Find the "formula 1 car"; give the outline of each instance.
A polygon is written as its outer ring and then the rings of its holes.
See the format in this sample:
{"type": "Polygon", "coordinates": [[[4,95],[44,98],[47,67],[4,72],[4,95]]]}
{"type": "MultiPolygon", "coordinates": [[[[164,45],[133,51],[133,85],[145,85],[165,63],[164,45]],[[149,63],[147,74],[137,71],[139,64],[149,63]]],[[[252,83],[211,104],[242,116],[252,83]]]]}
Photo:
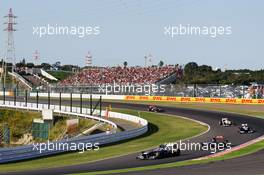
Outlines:
{"type": "Polygon", "coordinates": [[[163,112],[165,111],[161,108],[157,106],[151,105],[148,107],[148,111],[153,112],[163,112]]]}
{"type": "Polygon", "coordinates": [[[143,152],[135,158],[142,160],[150,160],[166,158],[170,157],[179,156],[180,154],[180,149],[178,149],[176,144],[163,144],[159,146],[159,147],[149,151],[145,151],[143,152]]]}
{"type": "Polygon", "coordinates": [[[206,142],[202,142],[201,145],[201,146],[208,145],[208,146],[213,148],[218,145],[221,144],[226,148],[226,146],[227,148],[229,143],[227,139],[225,139],[225,137],[220,135],[220,136],[213,137],[211,141],[206,142]]]}
{"type": "Polygon", "coordinates": [[[223,118],[219,121],[219,125],[226,126],[227,127],[235,124],[227,118],[223,118]]]}
{"type": "Polygon", "coordinates": [[[256,131],[254,129],[248,126],[248,124],[244,123],[246,124],[241,124],[241,126],[239,128],[239,133],[242,134],[250,133],[254,133],[256,131]]]}

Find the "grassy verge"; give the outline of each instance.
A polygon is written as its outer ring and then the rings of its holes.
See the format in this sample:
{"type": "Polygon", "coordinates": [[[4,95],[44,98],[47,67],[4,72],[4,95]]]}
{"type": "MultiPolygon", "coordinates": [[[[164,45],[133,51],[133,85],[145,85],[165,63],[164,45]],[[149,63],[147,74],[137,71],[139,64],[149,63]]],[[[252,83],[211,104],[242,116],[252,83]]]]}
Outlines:
{"type": "MultiPolygon", "coordinates": [[[[142,136],[136,139],[131,140],[122,143],[100,148],[99,151],[87,151],[81,154],[79,153],[70,153],[39,159],[22,162],[0,165],[0,172],[16,171],[31,170],[50,167],[48,168],[57,167],[85,163],[93,161],[119,156],[136,152],[150,148],[158,145],[164,142],[169,142],[191,137],[207,130],[207,127],[191,121],[181,118],[175,117],[171,117],[167,115],[158,114],[158,113],[141,112],[141,117],[147,119],[150,123],[150,127],[149,132],[142,136]]],[[[136,115],[138,115],[137,111],[131,110],[123,110],[117,110],[120,112],[136,115]]]]}

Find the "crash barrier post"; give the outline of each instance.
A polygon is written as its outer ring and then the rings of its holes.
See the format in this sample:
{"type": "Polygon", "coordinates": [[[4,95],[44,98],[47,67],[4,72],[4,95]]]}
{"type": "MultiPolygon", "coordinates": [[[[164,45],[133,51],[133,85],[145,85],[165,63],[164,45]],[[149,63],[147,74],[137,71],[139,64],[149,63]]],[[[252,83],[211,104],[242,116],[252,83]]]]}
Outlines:
{"type": "Polygon", "coordinates": [[[59,110],[61,110],[61,101],[62,103],[61,95],[61,91],[59,94],[59,110]]]}
{"type": "Polygon", "coordinates": [[[25,105],[27,108],[28,96],[28,92],[29,91],[25,90],[25,105]]]}
{"type": "Polygon", "coordinates": [[[82,99],[82,93],[80,93],[80,112],[82,115],[82,104],[83,106],[82,99]]]}

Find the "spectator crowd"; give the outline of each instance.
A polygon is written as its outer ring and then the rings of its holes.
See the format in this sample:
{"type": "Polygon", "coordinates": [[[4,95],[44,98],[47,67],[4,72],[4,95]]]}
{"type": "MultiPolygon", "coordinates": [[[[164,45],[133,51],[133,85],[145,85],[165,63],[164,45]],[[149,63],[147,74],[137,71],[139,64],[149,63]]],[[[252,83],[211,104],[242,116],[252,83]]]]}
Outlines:
{"type": "Polygon", "coordinates": [[[174,73],[178,76],[182,76],[182,69],[177,65],[168,65],[160,67],[155,66],[151,67],[120,67],[122,66],[115,67],[91,68],[85,69],[78,73],[77,73],[70,77],[61,81],[59,84],[62,85],[91,85],[110,84],[114,83],[121,84],[143,84],[145,83],[152,84],[174,73]]]}
{"type": "Polygon", "coordinates": [[[257,99],[264,98],[264,84],[262,84],[252,83],[252,84],[248,89],[248,93],[247,98],[253,98],[257,99]]]}

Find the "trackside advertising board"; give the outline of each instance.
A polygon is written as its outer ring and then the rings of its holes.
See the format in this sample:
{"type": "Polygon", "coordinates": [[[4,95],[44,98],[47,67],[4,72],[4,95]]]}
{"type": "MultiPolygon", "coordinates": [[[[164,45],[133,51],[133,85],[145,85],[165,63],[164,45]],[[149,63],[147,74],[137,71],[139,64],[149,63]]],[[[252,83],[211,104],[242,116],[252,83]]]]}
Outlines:
{"type": "Polygon", "coordinates": [[[264,99],[248,99],[230,98],[214,98],[196,97],[182,97],[164,96],[125,96],[125,100],[145,101],[158,101],[177,102],[196,103],[215,103],[234,104],[264,104],[264,99]]]}
{"type": "MultiPolygon", "coordinates": [[[[95,99],[99,99],[100,97],[101,96],[103,100],[111,100],[140,101],[162,101],[173,102],[194,103],[213,103],[234,104],[260,104],[264,105],[264,99],[256,99],[226,98],[219,98],[199,97],[186,97],[166,96],[140,96],[132,95],[128,96],[124,95],[101,95],[97,94],[92,96],[95,99]]],[[[50,97],[54,98],[58,98],[59,97],[58,93],[52,93],[51,92],[50,97]]],[[[43,97],[47,98],[49,94],[45,93],[39,93],[39,97],[43,97]]],[[[78,99],[80,98],[80,94],[72,94],[72,98],[74,99],[78,99]]],[[[71,94],[64,93],[66,94],[62,94],[62,98],[69,98],[71,94]]],[[[82,97],[85,98],[89,98],[91,94],[83,94],[82,97]]],[[[35,97],[37,93],[30,93],[30,97],[35,97]]]]}

